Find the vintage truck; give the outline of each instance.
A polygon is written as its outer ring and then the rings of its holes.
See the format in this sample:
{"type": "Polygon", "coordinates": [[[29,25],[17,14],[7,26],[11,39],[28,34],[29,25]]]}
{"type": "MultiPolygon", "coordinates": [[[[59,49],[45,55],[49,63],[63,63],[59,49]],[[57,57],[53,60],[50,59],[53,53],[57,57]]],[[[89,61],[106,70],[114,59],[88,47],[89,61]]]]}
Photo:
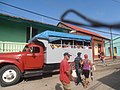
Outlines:
{"type": "Polygon", "coordinates": [[[1,53],[0,56],[0,82],[1,86],[7,86],[15,84],[20,80],[20,78],[26,77],[30,77],[34,76],[43,75],[43,73],[52,72],[56,70],[59,70],[59,65],[62,59],[63,59],[63,55],[65,52],[69,52],[72,55],[69,61],[70,62],[72,62],[76,56],[77,52],[82,52],[82,56],[87,53],[89,55],[89,59],[92,60],[92,50],[91,48],[87,49],[83,49],[85,48],[83,47],[85,44],[90,46],[91,37],[89,36],[82,36],[78,35],[52,31],[47,30],[47,31],[41,33],[32,38],[28,44],[26,44],[23,50],[24,51],[19,52],[1,53]]]}

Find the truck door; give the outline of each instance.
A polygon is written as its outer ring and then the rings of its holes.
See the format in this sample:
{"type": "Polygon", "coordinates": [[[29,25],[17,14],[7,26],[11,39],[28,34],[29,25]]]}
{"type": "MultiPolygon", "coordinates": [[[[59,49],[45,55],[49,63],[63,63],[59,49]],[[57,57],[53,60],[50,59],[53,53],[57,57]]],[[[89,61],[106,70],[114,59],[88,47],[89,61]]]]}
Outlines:
{"type": "Polygon", "coordinates": [[[39,69],[43,67],[44,60],[44,56],[43,49],[42,47],[32,46],[34,47],[29,47],[29,51],[26,53],[26,57],[24,58],[25,60],[24,65],[24,69],[27,69],[25,70],[30,69],[39,69]]]}

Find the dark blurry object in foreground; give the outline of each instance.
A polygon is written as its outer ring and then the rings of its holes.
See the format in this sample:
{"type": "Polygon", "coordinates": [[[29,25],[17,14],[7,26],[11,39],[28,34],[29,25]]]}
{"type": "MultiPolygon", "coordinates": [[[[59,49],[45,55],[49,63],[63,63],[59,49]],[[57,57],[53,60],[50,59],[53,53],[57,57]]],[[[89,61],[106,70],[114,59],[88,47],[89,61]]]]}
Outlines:
{"type": "Polygon", "coordinates": [[[114,28],[119,29],[120,27],[120,23],[113,24],[109,24],[97,21],[93,20],[92,19],[87,17],[80,13],[74,10],[70,9],[71,10],[68,10],[64,13],[63,14],[61,17],[61,21],[67,23],[79,26],[83,26],[94,27],[103,27],[114,28]],[[66,15],[70,13],[74,13],[75,14],[86,21],[90,23],[90,25],[81,23],[80,22],[76,22],[71,20],[65,19],[65,16],[68,16],[66,15]]]}

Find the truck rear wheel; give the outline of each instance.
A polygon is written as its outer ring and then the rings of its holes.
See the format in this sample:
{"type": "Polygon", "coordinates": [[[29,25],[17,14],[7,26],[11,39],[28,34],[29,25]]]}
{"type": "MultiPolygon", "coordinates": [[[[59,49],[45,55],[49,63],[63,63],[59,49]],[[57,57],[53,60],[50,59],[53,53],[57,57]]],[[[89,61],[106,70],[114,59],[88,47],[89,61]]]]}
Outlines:
{"type": "Polygon", "coordinates": [[[7,65],[3,67],[0,69],[0,82],[1,86],[5,87],[6,86],[14,85],[15,84],[20,80],[21,74],[20,70],[14,65],[7,65]]]}

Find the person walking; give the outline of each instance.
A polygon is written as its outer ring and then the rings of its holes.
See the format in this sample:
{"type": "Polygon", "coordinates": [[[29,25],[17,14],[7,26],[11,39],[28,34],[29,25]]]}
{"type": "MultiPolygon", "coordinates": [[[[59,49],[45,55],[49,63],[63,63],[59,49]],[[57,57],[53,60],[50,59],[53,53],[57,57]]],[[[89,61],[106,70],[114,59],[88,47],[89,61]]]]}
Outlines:
{"type": "Polygon", "coordinates": [[[88,55],[86,53],[84,56],[85,60],[84,58],[81,63],[83,66],[83,74],[85,78],[84,85],[85,88],[87,88],[87,86],[89,83],[89,76],[90,70],[92,66],[92,64],[90,60],[88,59],[88,55]]]}
{"type": "Polygon", "coordinates": [[[81,63],[82,59],[81,56],[81,52],[79,52],[78,51],[77,56],[74,61],[75,65],[76,73],[77,77],[76,84],[77,85],[80,83],[82,83],[81,75],[82,69],[81,63]]]}
{"type": "Polygon", "coordinates": [[[104,58],[105,57],[103,52],[101,52],[100,57],[101,62],[102,60],[103,65],[107,66],[107,65],[104,58]]]}
{"type": "Polygon", "coordinates": [[[70,83],[70,76],[71,78],[70,70],[70,66],[68,62],[68,60],[69,60],[71,55],[70,54],[66,52],[65,54],[64,52],[64,59],[61,61],[60,66],[60,80],[63,86],[64,90],[71,90],[70,83]]]}

